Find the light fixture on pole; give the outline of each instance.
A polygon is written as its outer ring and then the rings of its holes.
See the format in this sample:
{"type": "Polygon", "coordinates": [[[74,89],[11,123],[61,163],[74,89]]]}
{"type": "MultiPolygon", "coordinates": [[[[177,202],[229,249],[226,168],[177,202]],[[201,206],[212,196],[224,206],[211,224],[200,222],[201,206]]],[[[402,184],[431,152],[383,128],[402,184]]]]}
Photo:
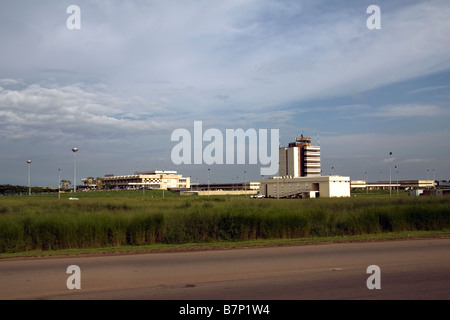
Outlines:
{"type": "Polygon", "coordinates": [[[396,165],[395,167],[397,175],[397,188],[396,186],[397,192],[397,197],[399,193],[399,179],[398,166],[396,165]]]}
{"type": "Polygon", "coordinates": [[[433,187],[437,186],[436,185],[436,180],[435,169],[432,169],[433,173],[433,187]]]}
{"type": "Polygon", "coordinates": [[[365,171],[366,179],[366,183],[365,181],[366,187],[366,193],[368,193],[368,183],[367,179],[368,181],[367,171],[365,171]]]}
{"type": "Polygon", "coordinates": [[[58,177],[58,199],[60,199],[60,194],[61,178],[61,169],[58,169],[59,174],[58,177]]]}
{"type": "Polygon", "coordinates": [[[244,171],[244,190],[246,193],[246,171],[244,171]]]}
{"type": "Polygon", "coordinates": [[[27,160],[28,168],[28,192],[30,196],[31,194],[30,178],[30,170],[31,160],[27,160]]]}
{"type": "Polygon", "coordinates": [[[210,190],[210,168],[208,168],[208,196],[209,198],[210,190]]]}
{"type": "Polygon", "coordinates": [[[392,180],[391,177],[391,166],[392,152],[390,152],[389,155],[390,172],[389,185],[390,192],[390,196],[392,195],[391,180],[392,180]]]}
{"type": "Polygon", "coordinates": [[[73,181],[74,187],[74,192],[76,192],[76,153],[78,150],[79,149],[75,147],[73,148],[72,149],[72,150],[74,154],[74,183],[73,181]]]}

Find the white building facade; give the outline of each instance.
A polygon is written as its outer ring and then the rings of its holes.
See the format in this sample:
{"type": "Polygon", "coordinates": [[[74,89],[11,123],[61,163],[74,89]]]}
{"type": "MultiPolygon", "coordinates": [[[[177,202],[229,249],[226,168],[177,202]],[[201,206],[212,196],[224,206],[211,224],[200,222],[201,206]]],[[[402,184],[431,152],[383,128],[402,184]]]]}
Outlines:
{"type": "Polygon", "coordinates": [[[260,181],[260,193],[266,197],[273,198],[304,198],[327,197],[350,197],[350,177],[340,176],[324,176],[302,177],[294,177],[286,176],[284,177],[275,177],[263,180],[260,181]]]}
{"type": "Polygon", "coordinates": [[[185,189],[190,188],[190,177],[184,177],[175,171],[148,171],[144,172],[136,172],[131,175],[108,175],[102,178],[102,184],[104,188],[113,189],[143,189],[141,188],[150,189],[185,189]]]}

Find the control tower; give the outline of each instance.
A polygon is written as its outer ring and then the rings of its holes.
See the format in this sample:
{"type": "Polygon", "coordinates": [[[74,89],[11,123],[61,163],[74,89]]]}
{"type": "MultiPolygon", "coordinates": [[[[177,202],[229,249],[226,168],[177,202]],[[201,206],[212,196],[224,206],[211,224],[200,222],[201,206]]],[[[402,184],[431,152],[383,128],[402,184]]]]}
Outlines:
{"type": "Polygon", "coordinates": [[[290,142],[287,147],[283,147],[279,148],[279,176],[303,177],[318,176],[321,176],[320,155],[320,146],[312,146],[311,143],[312,139],[303,136],[303,133],[300,138],[296,138],[294,142],[290,142]]]}

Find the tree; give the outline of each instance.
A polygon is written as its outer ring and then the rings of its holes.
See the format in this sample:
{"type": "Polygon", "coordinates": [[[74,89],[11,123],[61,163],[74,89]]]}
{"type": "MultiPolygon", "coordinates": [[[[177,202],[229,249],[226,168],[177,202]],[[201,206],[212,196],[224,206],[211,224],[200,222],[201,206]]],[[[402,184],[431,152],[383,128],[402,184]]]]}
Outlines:
{"type": "Polygon", "coordinates": [[[71,184],[71,181],[67,180],[61,180],[61,185],[62,189],[68,189],[70,184],[71,184]]]}
{"type": "Polygon", "coordinates": [[[97,177],[95,180],[96,186],[97,184],[97,189],[100,190],[103,188],[102,178],[101,177],[97,177]]]}
{"type": "Polygon", "coordinates": [[[90,176],[91,177],[87,177],[86,180],[88,186],[92,186],[95,182],[95,178],[90,176]]]}

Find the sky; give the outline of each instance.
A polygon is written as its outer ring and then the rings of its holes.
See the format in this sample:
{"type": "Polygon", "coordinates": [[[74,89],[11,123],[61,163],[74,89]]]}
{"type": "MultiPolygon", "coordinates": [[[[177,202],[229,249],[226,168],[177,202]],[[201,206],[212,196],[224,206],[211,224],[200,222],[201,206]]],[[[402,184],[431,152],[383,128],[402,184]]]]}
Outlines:
{"type": "Polygon", "coordinates": [[[59,178],[73,181],[75,163],[77,184],[87,176],[102,177],[107,174],[123,175],[152,170],[175,170],[199,183],[219,183],[261,180],[261,164],[174,164],[170,153],[177,143],[170,138],[175,129],[185,129],[193,133],[194,121],[202,121],[203,129],[214,128],[224,133],[228,129],[279,129],[279,145],[284,146],[302,134],[312,138],[313,145],[320,145],[322,173],[349,176],[352,180],[425,179],[450,180],[450,2],[446,0],[371,1],[273,0],[128,0],[64,1],[0,0],[0,184],[27,185],[29,168],[31,186],[57,186],[59,178]],[[372,5],[379,6],[379,15],[367,9],[372,5]],[[79,6],[79,13],[67,9],[72,5],[79,6]],[[368,23],[378,23],[380,28],[369,27],[368,23]]]}

